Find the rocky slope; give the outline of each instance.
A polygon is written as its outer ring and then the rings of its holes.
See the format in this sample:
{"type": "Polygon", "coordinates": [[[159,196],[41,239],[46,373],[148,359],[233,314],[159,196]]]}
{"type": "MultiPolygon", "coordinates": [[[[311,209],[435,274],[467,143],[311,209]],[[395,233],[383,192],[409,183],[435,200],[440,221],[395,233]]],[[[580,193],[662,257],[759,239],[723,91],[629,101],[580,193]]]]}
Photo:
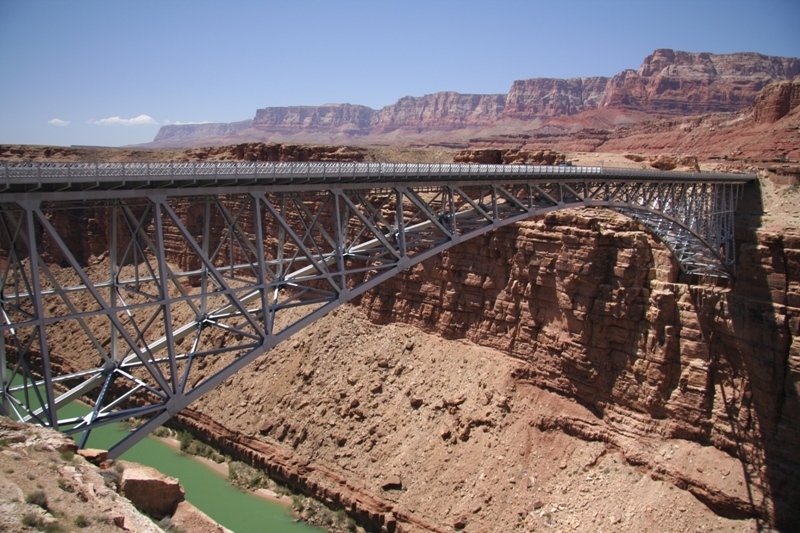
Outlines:
{"type": "Polygon", "coordinates": [[[140,533],[171,531],[191,531],[195,533],[231,533],[184,499],[184,491],[178,481],[146,466],[126,461],[109,461],[107,452],[100,450],[78,450],[75,441],[64,434],[34,425],[17,423],[0,415],[0,532],[19,532],[35,530],[54,531],[73,531],[82,530],[112,533],[131,530],[140,533]]]}
{"type": "Polygon", "coordinates": [[[739,277],[734,288],[681,283],[667,251],[632,222],[593,211],[555,214],[466,243],[367,294],[359,304],[369,323],[353,308],[324,320],[228,382],[218,394],[206,396],[183,417],[184,423],[237,454],[265,467],[275,476],[348,510],[369,527],[400,531],[517,530],[549,524],[561,530],[591,528],[610,521],[615,530],[638,531],[658,523],[662,530],[679,531],[691,526],[723,527],[721,516],[735,521],[725,525],[743,531],[772,522],[786,529],[797,524],[798,462],[792,453],[800,444],[798,391],[800,360],[795,357],[800,269],[793,259],[800,249],[798,231],[743,230],[739,277]],[[646,489],[645,501],[668,501],[670,484],[698,499],[668,506],[640,505],[644,479],[665,482],[646,489]],[[706,516],[698,500],[720,515],[706,516]],[[608,493],[594,483],[611,483],[608,493]]]}
{"type": "Polygon", "coordinates": [[[789,79],[800,74],[800,60],[745,53],[724,55],[657,50],[646,58],[638,71],[626,70],[612,77],[573,78],[568,80],[539,78],[515,81],[506,95],[472,95],[444,92],[418,97],[409,96],[379,110],[352,104],[329,104],[320,106],[270,107],[258,110],[253,120],[230,124],[174,125],[162,127],[150,147],[171,147],[259,141],[338,142],[362,144],[379,143],[407,144],[411,142],[464,142],[475,136],[529,132],[539,130],[575,131],[590,126],[612,128],[618,125],[666,116],[681,116],[705,113],[738,111],[752,103],[757,93],[771,81],[789,79]]]}
{"type": "Polygon", "coordinates": [[[101,470],[74,453],[78,447],[72,439],[53,430],[12,422],[4,416],[0,419],[0,531],[19,532],[35,530],[56,531],[71,531],[86,528],[91,531],[104,532],[134,531],[155,533],[163,530],[138,511],[131,502],[116,492],[116,484],[122,470],[110,468],[101,470]]]}

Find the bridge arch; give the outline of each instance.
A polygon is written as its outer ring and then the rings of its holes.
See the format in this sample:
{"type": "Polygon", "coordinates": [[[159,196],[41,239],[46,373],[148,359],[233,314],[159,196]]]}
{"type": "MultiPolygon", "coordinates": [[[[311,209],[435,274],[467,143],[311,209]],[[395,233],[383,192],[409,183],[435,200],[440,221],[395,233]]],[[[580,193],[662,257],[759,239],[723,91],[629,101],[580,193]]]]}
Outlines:
{"type": "Polygon", "coordinates": [[[183,164],[7,165],[0,195],[1,321],[2,412],[81,435],[81,446],[94,427],[137,416],[146,421],[110,451],[116,457],[158,426],[300,329],[400,272],[462,242],[504,226],[558,210],[587,206],[611,209],[641,222],[666,244],[686,273],[731,278],[734,261],[734,214],[743,184],[753,176],[620,171],[602,168],[471,165],[279,164],[183,164]],[[86,417],[62,417],[58,410],[67,402],[86,396],[94,406],[86,417]]]}

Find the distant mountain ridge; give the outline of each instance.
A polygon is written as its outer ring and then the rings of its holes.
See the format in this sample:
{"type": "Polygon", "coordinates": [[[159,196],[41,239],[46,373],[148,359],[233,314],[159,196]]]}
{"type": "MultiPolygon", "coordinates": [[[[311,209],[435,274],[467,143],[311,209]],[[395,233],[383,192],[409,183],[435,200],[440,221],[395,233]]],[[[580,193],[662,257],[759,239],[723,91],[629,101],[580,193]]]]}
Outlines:
{"type": "Polygon", "coordinates": [[[475,135],[509,134],[559,130],[568,132],[587,127],[612,127],[653,119],[718,112],[740,111],[753,103],[759,91],[772,81],[790,79],[800,74],[800,59],[769,56],[753,53],[718,54],[686,52],[660,49],[647,56],[638,70],[626,70],[612,77],[594,77],[563,79],[539,78],[514,81],[508,93],[484,95],[443,92],[417,97],[407,96],[379,110],[356,104],[329,104],[318,106],[267,107],[257,110],[254,119],[231,123],[170,125],[161,128],[150,147],[187,147],[235,142],[280,141],[364,144],[408,144],[418,142],[462,142],[475,135]]]}

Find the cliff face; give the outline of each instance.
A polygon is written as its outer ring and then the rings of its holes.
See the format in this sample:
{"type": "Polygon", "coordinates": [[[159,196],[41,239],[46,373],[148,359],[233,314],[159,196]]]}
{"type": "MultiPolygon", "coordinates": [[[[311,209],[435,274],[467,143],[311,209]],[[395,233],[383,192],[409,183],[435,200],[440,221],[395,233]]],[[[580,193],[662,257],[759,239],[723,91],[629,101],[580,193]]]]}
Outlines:
{"type": "Polygon", "coordinates": [[[769,124],[777,122],[800,107],[800,78],[796,78],[792,80],[774,83],[765,88],[757,97],[753,105],[753,119],[758,124],[769,124]]]}
{"type": "Polygon", "coordinates": [[[235,135],[251,127],[253,122],[251,119],[243,121],[231,123],[215,123],[171,125],[162,126],[154,139],[154,143],[168,146],[177,145],[190,144],[194,141],[230,137],[235,135]]]}
{"type": "Polygon", "coordinates": [[[626,70],[610,78],[604,77],[573,78],[568,80],[540,78],[515,81],[506,95],[475,95],[444,92],[418,97],[405,97],[379,110],[352,104],[329,104],[321,106],[269,107],[257,110],[255,119],[225,126],[220,124],[175,126],[164,126],[154,141],[154,145],[171,146],[242,141],[272,141],[289,139],[300,142],[351,142],[354,138],[364,143],[383,142],[401,143],[435,133],[437,142],[467,139],[474,133],[493,128],[503,133],[526,132],[549,127],[564,131],[597,126],[614,127],[620,123],[667,117],[738,111],[751,104],[759,91],[771,81],[790,79],[800,73],[800,60],[745,53],[723,55],[657,50],[646,58],[638,70],[626,70]]]}
{"type": "Polygon", "coordinates": [[[513,83],[508,95],[508,103],[503,115],[508,118],[531,119],[538,117],[573,115],[585,110],[598,107],[603,104],[608,79],[601,77],[593,78],[576,78],[567,80],[557,79],[545,79],[541,78],[518,81],[513,83]]]}
{"type": "Polygon", "coordinates": [[[300,106],[267,108],[257,110],[253,123],[256,128],[275,132],[290,133],[300,130],[313,130],[342,132],[356,134],[362,134],[367,132],[370,126],[374,110],[365,106],[345,104],[331,104],[320,106],[300,106]]]}
{"type": "Polygon", "coordinates": [[[713,112],[728,112],[743,109],[753,102],[757,93],[772,80],[790,79],[800,73],[800,60],[793,58],[781,58],[745,53],[722,55],[704,53],[694,54],[669,50],[658,50],[646,58],[637,73],[627,72],[617,75],[609,82],[603,104],[609,106],[645,110],[656,115],[695,115],[713,112]]]}
{"type": "MultiPolygon", "coordinates": [[[[518,520],[543,525],[529,509],[591,506],[584,489],[570,479],[575,464],[582,477],[598,464],[618,469],[622,463],[645,470],[648,478],[681,487],[725,518],[757,517],[788,529],[800,519],[792,503],[800,497],[800,463],[793,454],[800,444],[800,360],[795,353],[800,339],[800,233],[742,230],[738,283],[729,288],[681,283],[669,252],[632,221],[600,211],[559,212],[472,240],[416,267],[363,296],[359,306],[373,324],[362,322],[351,309],[325,319],[232,379],[218,392],[192,405],[183,422],[229,450],[263,466],[280,479],[353,511],[363,522],[392,531],[445,531],[466,521],[477,530],[512,529],[518,520]]],[[[630,508],[647,496],[605,468],[605,483],[630,487],[616,494],[614,507],[630,508]]],[[[661,517],[677,531],[690,527],[676,505],[661,517]]],[[[629,528],[648,529],[646,508],[628,514],[629,528]]],[[[591,528],[591,519],[574,525],[591,528]]],[[[565,516],[555,523],[570,527],[565,516]]]]}
{"type": "Polygon", "coordinates": [[[506,95],[473,95],[450,92],[443,92],[421,97],[406,97],[376,113],[372,125],[373,130],[379,132],[389,132],[400,128],[449,130],[478,125],[486,125],[495,122],[505,107],[506,95]]]}

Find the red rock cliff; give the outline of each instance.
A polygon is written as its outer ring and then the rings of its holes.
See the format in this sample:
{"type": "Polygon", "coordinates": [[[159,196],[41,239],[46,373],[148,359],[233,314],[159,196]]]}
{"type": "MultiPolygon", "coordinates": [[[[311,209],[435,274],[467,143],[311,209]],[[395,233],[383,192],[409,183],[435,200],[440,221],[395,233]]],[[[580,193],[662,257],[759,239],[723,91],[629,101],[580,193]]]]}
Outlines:
{"type": "MultiPolygon", "coordinates": [[[[332,104],[316,106],[269,107],[258,110],[252,124],[234,123],[226,130],[224,125],[164,126],[154,141],[155,145],[197,144],[238,140],[255,141],[279,140],[288,137],[300,142],[345,142],[352,136],[371,142],[401,142],[403,134],[411,137],[428,132],[463,132],[466,136],[488,126],[495,126],[505,133],[535,130],[541,126],[537,119],[574,116],[583,112],[605,108],[636,113],[635,120],[741,110],[751,104],[760,90],[771,81],[790,79],[800,73],[800,59],[764,56],[756,53],[726,54],[692,53],[669,50],[657,50],[645,59],[638,71],[626,70],[612,77],[595,77],[564,79],[537,78],[515,81],[507,95],[478,95],[443,92],[417,97],[407,96],[379,110],[352,104],[332,104]]],[[[561,122],[556,126],[562,129],[586,127],[583,122],[561,122]]],[[[441,135],[438,141],[449,140],[441,135]]]]}
{"type": "Polygon", "coordinates": [[[469,126],[493,124],[504,110],[506,99],[505,95],[474,95],[451,92],[442,92],[421,97],[404,97],[394,104],[383,108],[375,114],[372,125],[374,131],[387,132],[402,128],[419,129],[417,128],[446,130],[462,128],[469,126]]]}
{"type": "Polygon", "coordinates": [[[365,106],[345,104],[328,104],[320,106],[271,107],[257,110],[253,123],[254,128],[275,132],[290,133],[302,130],[315,130],[354,133],[352,134],[366,133],[370,126],[374,110],[365,106]]]}
{"type": "Polygon", "coordinates": [[[465,338],[480,345],[495,348],[525,363],[516,378],[578,401],[596,414],[600,426],[553,417],[553,427],[594,440],[598,439],[625,447],[624,439],[683,439],[710,445],[743,461],[750,485],[762,495],[749,503],[697,493],[699,498],[730,513],[758,514],[784,527],[800,523],[800,516],[792,502],[800,501],[800,462],[793,451],[800,448],[800,243],[799,233],[740,229],[741,242],[737,283],[731,288],[676,283],[676,271],[666,251],[626,220],[561,212],[471,241],[378,287],[362,299],[362,307],[376,323],[405,322],[449,338],[465,338]]]}
{"type": "Polygon", "coordinates": [[[753,102],[757,93],[772,80],[790,79],[800,73],[800,59],[772,57],[751,53],[743,53],[722,55],[703,53],[691,53],[668,50],[657,50],[647,57],[637,72],[627,71],[610,79],[602,105],[609,106],[645,110],[656,115],[694,115],[712,112],[736,111],[745,108],[753,102]]]}
{"type": "Polygon", "coordinates": [[[538,78],[514,82],[508,94],[506,107],[503,116],[509,118],[531,119],[538,117],[573,115],[585,110],[598,107],[603,103],[608,78],[596,77],[594,78],[576,78],[567,80],[538,78]]]}
{"type": "Polygon", "coordinates": [[[734,287],[683,284],[669,252],[634,222],[600,210],[558,212],[474,239],[418,266],[361,297],[360,307],[380,328],[359,323],[352,310],[327,318],[191,407],[183,422],[232,452],[266,468],[272,474],[335,505],[343,505],[366,524],[391,531],[447,531],[468,519],[476,530],[510,528],[536,504],[531,475],[544,478],[549,467],[541,461],[543,435],[567,435],[620,452],[629,463],[643,468],[651,479],[666,479],[728,518],[760,517],[788,530],[798,523],[800,464],[794,452],[800,445],[800,356],[800,233],[741,229],[739,279],[734,287]],[[421,336],[391,325],[402,321],[448,339],[468,339],[470,344],[421,344],[421,336]],[[398,473],[390,485],[403,490],[381,489],[386,476],[398,473]],[[444,519],[443,509],[456,514],[444,519]]]}

